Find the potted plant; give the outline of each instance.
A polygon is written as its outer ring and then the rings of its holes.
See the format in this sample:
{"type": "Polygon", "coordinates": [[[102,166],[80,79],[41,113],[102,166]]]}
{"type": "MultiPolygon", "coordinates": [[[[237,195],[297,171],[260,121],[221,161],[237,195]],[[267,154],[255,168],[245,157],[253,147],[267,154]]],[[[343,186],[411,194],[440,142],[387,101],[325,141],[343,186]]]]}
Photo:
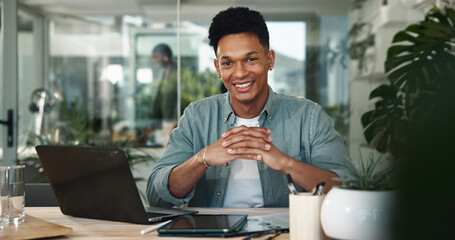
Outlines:
{"type": "MultiPolygon", "coordinates": [[[[453,101],[455,66],[455,10],[448,7],[441,9],[435,7],[428,12],[423,21],[409,26],[395,35],[392,42],[392,46],[388,48],[385,68],[389,82],[374,89],[370,94],[370,99],[379,99],[375,104],[375,109],[369,111],[362,115],[361,121],[364,128],[364,134],[368,143],[380,152],[390,152],[394,158],[408,162],[407,167],[413,166],[408,163],[414,159],[410,159],[409,152],[413,152],[410,145],[414,131],[423,127],[421,119],[431,119],[438,123],[434,116],[439,116],[441,103],[450,105],[453,101]]],[[[327,194],[321,209],[321,223],[326,234],[330,237],[341,239],[391,239],[392,209],[398,194],[390,183],[395,183],[392,170],[380,171],[373,171],[378,165],[379,160],[369,159],[369,164],[351,167],[350,172],[347,176],[343,176],[343,186],[334,188],[327,194]]],[[[403,180],[416,182],[416,178],[408,179],[404,176],[400,180],[399,184],[403,184],[403,180]]],[[[421,194],[421,185],[417,185],[418,193],[421,194]]],[[[417,162],[418,167],[424,166],[422,162],[417,162]]],[[[415,193],[412,197],[419,196],[415,193]]]]}
{"type": "Polygon", "coordinates": [[[387,52],[387,58],[385,62],[385,70],[388,75],[389,83],[379,86],[370,93],[369,99],[380,99],[374,104],[376,108],[363,114],[361,120],[364,130],[364,135],[367,141],[380,152],[390,151],[396,157],[402,157],[405,152],[405,148],[408,141],[408,132],[415,130],[420,119],[428,117],[432,115],[438,103],[443,102],[450,104],[451,96],[455,90],[455,85],[453,81],[455,74],[455,9],[447,7],[441,9],[434,7],[426,15],[423,21],[409,26],[404,30],[397,33],[393,38],[392,45],[387,52]]]}
{"type": "Polygon", "coordinates": [[[337,239],[357,239],[361,240],[380,239],[390,239],[391,233],[390,224],[392,216],[393,204],[395,200],[396,194],[393,175],[393,167],[388,167],[381,170],[377,170],[383,156],[376,158],[371,154],[366,164],[361,160],[359,165],[351,163],[348,173],[344,176],[342,176],[343,182],[342,186],[332,188],[327,194],[322,204],[321,211],[321,224],[326,235],[329,237],[337,239]]]}

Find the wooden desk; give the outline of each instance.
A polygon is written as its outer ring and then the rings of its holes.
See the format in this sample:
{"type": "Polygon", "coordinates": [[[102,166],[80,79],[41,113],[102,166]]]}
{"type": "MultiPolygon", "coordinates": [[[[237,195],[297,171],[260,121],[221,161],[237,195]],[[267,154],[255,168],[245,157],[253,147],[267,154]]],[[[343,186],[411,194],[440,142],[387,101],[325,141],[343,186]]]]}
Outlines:
{"type": "MultiPolygon", "coordinates": [[[[25,210],[26,214],[49,222],[72,228],[73,233],[63,236],[57,238],[60,239],[157,239],[170,239],[174,240],[179,238],[173,237],[158,237],[158,233],[156,231],[144,235],[140,235],[140,231],[153,225],[144,225],[110,221],[98,220],[83,218],[79,218],[63,215],[58,207],[26,207],[25,210]]],[[[288,208],[260,208],[256,209],[252,208],[243,209],[223,208],[188,208],[190,209],[199,211],[201,213],[215,214],[219,213],[240,214],[248,214],[248,216],[257,216],[287,212],[288,208]]],[[[289,239],[289,234],[285,233],[273,239],[289,239]]],[[[205,240],[214,239],[220,239],[218,238],[200,238],[205,240]]],[[[227,238],[230,239],[241,239],[244,237],[236,237],[234,238],[227,238]]],[[[265,236],[263,237],[254,239],[265,239],[269,236],[265,236]]],[[[198,238],[189,238],[193,240],[198,238]]]]}

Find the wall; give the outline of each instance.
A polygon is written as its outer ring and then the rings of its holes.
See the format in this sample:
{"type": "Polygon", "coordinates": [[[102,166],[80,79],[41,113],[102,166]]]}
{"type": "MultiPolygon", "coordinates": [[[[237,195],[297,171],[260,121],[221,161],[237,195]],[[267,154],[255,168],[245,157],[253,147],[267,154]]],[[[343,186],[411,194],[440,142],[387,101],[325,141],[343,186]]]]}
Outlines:
{"type": "Polygon", "coordinates": [[[428,1],[425,1],[425,5],[422,5],[421,0],[389,0],[385,6],[383,0],[370,0],[365,2],[360,9],[351,10],[349,13],[349,22],[350,26],[357,22],[364,22],[371,25],[371,31],[374,35],[374,46],[370,47],[366,50],[366,63],[364,68],[359,69],[359,60],[351,60],[349,68],[350,76],[350,140],[349,149],[351,157],[355,162],[361,159],[367,159],[364,153],[372,151],[365,151],[368,146],[363,135],[363,129],[360,121],[362,114],[371,109],[374,109],[374,101],[368,100],[370,92],[378,86],[387,82],[387,77],[384,71],[384,63],[386,58],[387,50],[390,45],[394,35],[399,31],[404,29],[411,24],[424,19],[424,13],[428,7],[428,1]]]}

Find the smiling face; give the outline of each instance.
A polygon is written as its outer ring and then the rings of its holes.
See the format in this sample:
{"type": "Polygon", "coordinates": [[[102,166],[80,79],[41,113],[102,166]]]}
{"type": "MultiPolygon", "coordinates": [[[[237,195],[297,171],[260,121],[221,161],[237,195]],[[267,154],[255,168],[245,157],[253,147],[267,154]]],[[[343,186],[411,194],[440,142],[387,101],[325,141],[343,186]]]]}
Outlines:
{"type": "Polygon", "coordinates": [[[268,89],[267,76],[268,70],[272,69],[275,57],[275,53],[270,51],[261,44],[257,35],[252,33],[229,34],[220,39],[217,50],[217,58],[214,62],[218,75],[222,77],[223,82],[230,94],[231,105],[236,113],[239,117],[255,117],[259,114],[266,102],[268,95],[268,89]]]}

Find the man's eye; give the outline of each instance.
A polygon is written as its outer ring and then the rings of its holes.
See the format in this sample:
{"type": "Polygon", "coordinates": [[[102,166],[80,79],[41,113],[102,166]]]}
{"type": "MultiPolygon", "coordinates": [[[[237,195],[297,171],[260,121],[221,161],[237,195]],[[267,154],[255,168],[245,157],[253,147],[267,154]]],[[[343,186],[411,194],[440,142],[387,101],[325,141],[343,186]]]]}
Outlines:
{"type": "Polygon", "coordinates": [[[223,62],[222,65],[224,66],[228,66],[232,65],[232,62],[228,62],[230,61],[226,62],[223,62]]]}
{"type": "Polygon", "coordinates": [[[248,61],[251,62],[257,60],[257,58],[249,58],[248,61]]]}

